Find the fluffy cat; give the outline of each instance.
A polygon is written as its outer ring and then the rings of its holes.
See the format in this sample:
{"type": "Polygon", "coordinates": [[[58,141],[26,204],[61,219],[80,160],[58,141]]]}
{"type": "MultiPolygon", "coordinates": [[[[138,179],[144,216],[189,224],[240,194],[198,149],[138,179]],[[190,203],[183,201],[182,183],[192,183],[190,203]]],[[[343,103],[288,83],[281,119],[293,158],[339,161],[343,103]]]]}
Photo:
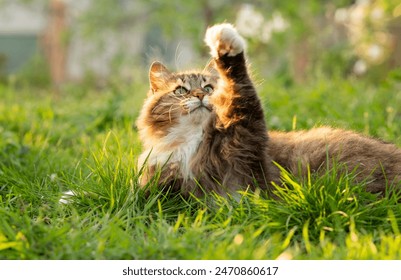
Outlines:
{"type": "Polygon", "coordinates": [[[280,183],[280,173],[274,161],[294,174],[305,175],[308,169],[315,172],[322,171],[334,161],[344,164],[348,171],[356,170],[356,180],[366,182],[367,190],[373,192],[383,192],[388,184],[400,182],[401,169],[401,151],[395,145],[363,136],[353,132],[325,127],[313,129],[309,131],[287,132],[267,132],[263,109],[254,86],[249,76],[244,55],[245,42],[232,25],[226,23],[213,26],[206,31],[205,41],[214,60],[202,71],[175,73],[171,72],[159,62],[153,63],[150,69],[150,91],[137,121],[137,125],[144,150],[139,159],[139,166],[142,170],[141,184],[145,185],[156,176],[161,187],[170,187],[184,195],[191,193],[197,196],[213,191],[222,195],[240,190],[260,188],[270,191],[273,189],[272,182],[280,183]]]}

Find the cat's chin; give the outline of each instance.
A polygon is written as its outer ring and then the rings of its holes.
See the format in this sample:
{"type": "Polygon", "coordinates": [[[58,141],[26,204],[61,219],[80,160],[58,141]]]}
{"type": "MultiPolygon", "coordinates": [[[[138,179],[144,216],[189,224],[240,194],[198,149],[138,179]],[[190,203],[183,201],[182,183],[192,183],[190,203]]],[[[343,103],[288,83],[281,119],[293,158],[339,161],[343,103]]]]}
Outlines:
{"type": "Polygon", "coordinates": [[[210,113],[212,110],[213,109],[205,106],[200,106],[198,107],[197,107],[193,109],[189,112],[189,114],[198,113],[210,113]]]}
{"type": "Polygon", "coordinates": [[[210,113],[212,110],[213,109],[205,106],[201,106],[203,107],[199,107],[197,110],[205,111],[206,112],[210,113]]]}
{"type": "Polygon", "coordinates": [[[193,122],[197,123],[198,121],[202,122],[206,119],[211,115],[211,109],[203,106],[199,106],[201,107],[198,107],[189,112],[187,115],[188,118],[192,119],[193,122]]]}

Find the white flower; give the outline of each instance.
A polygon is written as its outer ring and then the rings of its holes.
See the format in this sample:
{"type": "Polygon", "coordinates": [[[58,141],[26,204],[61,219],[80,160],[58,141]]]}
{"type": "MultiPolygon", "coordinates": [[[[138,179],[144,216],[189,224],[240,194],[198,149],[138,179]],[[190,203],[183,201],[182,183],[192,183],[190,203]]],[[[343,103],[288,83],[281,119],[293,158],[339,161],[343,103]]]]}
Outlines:
{"type": "Polygon", "coordinates": [[[273,31],[279,33],[284,32],[289,26],[289,24],[283,17],[280,12],[275,12],[271,20],[273,31]]]}
{"type": "Polygon", "coordinates": [[[264,43],[268,43],[271,39],[273,33],[281,33],[288,29],[290,25],[288,21],[284,18],[280,12],[274,12],[270,20],[266,21],[262,14],[256,10],[255,6],[248,4],[243,4],[240,9],[237,15],[236,26],[238,30],[243,36],[248,37],[252,37],[257,39],[264,43]]]}
{"type": "Polygon", "coordinates": [[[354,65],[353,70],[355,74],[360,75],[364,75],[362,74],[366,73],[367,69],[367,63],[363,60],[358,60],[354,65]]]}
{"type": "Polygon", "coordinates": [[[64,192],[62,196],[59,200],[59,203],[62,204],[67,204],[71,203],[71,198],[76,195],[71,191],[66,191],[68,192],[64,192]]]}
{"type": "Polygon", "coordinates": [[[272,36],[273,31],[273,27],[271,23],[272,22],[268,22],[263,25],[261,34],[260,35],[260,40],[264,43],[268,43],[270,40],[272,36]]]}
{"type": "Polygon", "coordinates": [[[369,1],[360,1],[360,4],[358,0],[358,2],[352,6],[349,13],[349,17],[352,23],[356,25],[362,25],[364,21],[367,16],[368,11],[369,7],[369,1]]]}
{"type": "Polygon", "coordinates": [[[50,181],[53,182],[57,179],[57,174],[56,173],[52,173],[50,176],[50,181]]]}
{"type": "Polygon", "coordinates": [[[349,13],[347,8],[340,8],[335,10],[334,19],[336,23],[340,23],[343,24],[347,22],[348,21],[349,13]]]}
{"type": "Polygon", "coordinates": [[[240,33],[244,36],[249,37],[254,37],[258,36],[259,32],[260,29],[264,21],[264,18],[262,14],[257,11],[256,11],[254,6],[249,4],[243,4],[240,9],[238,13],[236,22],[236,26],[239,32],[240,33]]]}
{"type": "Polygon", "coordinates": [[[369,5],[371,2],[371,0],[357,0],[356,3],[356,5],[369,5]]]}
{"type": "Polygon", "coordinates": [[[383,57],[384,51],[382,47],[376,44],[373,44],[368,47],[366,54],[372,61],[378,61],[383,57]]]}
{"type": "Polygon", "coordinates": [[[380,7],[376,7],[372,9],[370,15],[371,20],[378,22],[381,22],[383,19],[385,15],[384,10],[380,7]]]}

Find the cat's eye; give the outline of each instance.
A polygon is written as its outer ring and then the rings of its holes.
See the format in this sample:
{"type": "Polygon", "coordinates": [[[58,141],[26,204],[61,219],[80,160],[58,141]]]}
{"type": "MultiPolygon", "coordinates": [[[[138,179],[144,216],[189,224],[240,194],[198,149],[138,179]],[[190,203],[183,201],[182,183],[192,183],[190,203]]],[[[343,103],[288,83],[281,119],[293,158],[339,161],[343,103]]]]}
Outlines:
{"type": "Polygon", "coordinates": [[[175,94],[179,95],[183,95],[187,93],[188,91],[189,90],[184,87],[180,86],[178,86],[174,91],[175,94]]]}
{"type": "Polygon", "coordinates": [[[212,93],[214,89],[213,89],[212,85],[207,85],[203,88],[205,92],[206,91],[208,93],[212,93]]]}

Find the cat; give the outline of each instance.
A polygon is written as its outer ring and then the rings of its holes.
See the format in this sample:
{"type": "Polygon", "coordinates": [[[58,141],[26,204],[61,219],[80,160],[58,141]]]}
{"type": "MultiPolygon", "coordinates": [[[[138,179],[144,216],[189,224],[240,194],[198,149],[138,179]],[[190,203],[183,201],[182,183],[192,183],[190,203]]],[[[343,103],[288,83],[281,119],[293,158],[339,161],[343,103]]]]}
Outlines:
{"type": "Polygon", "coordinates": [[[155,179],[162,188],[168,188],[187,196],[191,194],[199,196],[212,192],[222,195],[233,194],[240,190],[261,188],[272,194],[275,187],[280,186],[280,171],[277,164],[294,174],[304,176],[309,172],[323,172],[335,162],[343,164],[348,172],[355,171],[357,181],[366,183],[366,191],[382,194],[388,185],[397,184],[401,179],[401,150],[394,145],[383,141],[367,137],[354,132],[326,127],[317,128],[307,131],[280,132],[274,131],[268,132],[261,103],[253,83],[249,75],[245,55],[245,42],[232,24],[224,23],[207,28],[205,42],[210,49],[212,60],[202,71],[193,71],[177,73],[171,72],[161,62],[154,62],[149,70],[150,89],[137,121],[137,126],[144,151],[140,156],[138,163],[142,173],[140,182],[143,187],[155,179]]]}

